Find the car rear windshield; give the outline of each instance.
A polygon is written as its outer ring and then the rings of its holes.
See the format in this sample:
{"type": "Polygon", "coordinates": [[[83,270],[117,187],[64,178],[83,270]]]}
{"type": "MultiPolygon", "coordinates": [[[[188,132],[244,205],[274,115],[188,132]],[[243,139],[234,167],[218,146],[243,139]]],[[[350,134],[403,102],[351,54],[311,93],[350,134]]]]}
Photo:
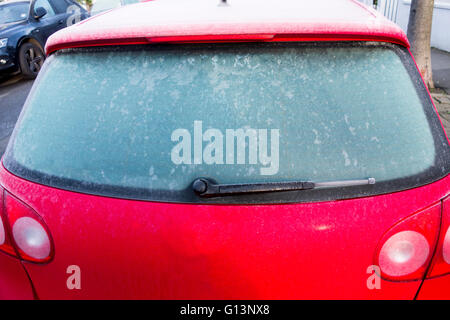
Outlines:
{"type": "Polygon", "coordinates": [[[27,101],[4,160],[7,169],[23,178],[54,187],[97,195],[158,201],[224,203],[271,203],[313,201],[359,197],[403,190],[435,181],[449,173],[449,147],[444,133],[418,73],[407,50],[395,45],[363,43],[341,44],[241,44],[207,44],[110,47],[63,50],[49,57],[27,101]],[[376,185],[234,196],[201,199],[192,191],[191,184],[198,177],[206,177],[222,184],[230,184],[299,181],[327,181],[376,178],[376,185]]]}

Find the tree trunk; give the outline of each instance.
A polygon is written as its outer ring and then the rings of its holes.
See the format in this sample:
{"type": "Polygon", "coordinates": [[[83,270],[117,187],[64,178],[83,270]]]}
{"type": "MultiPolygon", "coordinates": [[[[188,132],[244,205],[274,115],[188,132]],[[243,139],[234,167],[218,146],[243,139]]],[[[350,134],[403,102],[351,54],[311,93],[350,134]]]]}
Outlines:
{"type": "Polygon", "coordinates": [[[411,51],[418,65],[420,71],[427,85],[430,89],[434,87],[432,76],[431,57],[431,33],[432,23],[434,4],[434,0],[412,0],[407,34],[411,45],[411,51]]]}

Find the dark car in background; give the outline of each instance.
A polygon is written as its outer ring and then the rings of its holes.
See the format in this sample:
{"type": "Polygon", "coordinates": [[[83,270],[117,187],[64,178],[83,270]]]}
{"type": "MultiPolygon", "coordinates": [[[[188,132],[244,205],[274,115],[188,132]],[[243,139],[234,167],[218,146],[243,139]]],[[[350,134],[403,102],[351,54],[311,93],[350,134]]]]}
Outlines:
{"type": "Polygon", "coordinates": [[[44,49],[45,44],[49,36],[60,29],[64,28],[84,19],[89,15],[87,11],[73,0],[14,0],[0,2],[0,74],[11,73],[20,71],[25,78],[32,79],[36,77],[40,69],[45,58],[44,49]]]}

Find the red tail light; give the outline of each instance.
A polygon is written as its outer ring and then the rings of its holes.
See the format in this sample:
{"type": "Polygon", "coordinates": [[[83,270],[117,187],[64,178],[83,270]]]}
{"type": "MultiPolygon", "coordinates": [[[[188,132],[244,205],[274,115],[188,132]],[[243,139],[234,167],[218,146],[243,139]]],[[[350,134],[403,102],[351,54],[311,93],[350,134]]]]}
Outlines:
{"type": "Polygon", "coordinates": [[[50,233],[42,218],[36,212],[21,201],[4,190],[0,188],[0,215],[1,219],[0,228],[0,250],[8,254],[30,262],[41,263],[49,262],[52,258],[54,253],[54,248],[50,233]]]}
{"type": "MultiPolygon", "coordinates": [[[[0,213],[0,246],[4,244],[5,242],[5,232],[2,220],[2,216],[0,213]]],[[[0,198],[1,200],[1,196],[0,198]]]]}
{"type": "Polygon", "coordinates": [[[449,265],[450,265],[450,227],[447,229],[442,248],[443,252],[443,258],[445,262],[449,265]]]}
{"type": "Polygon", "coordinates": [[[437,247],[430,270],[428,274],[427,278],[429,278],[450,274],[450,197],[447,197],[442,204],[442,220],[441,224],[439,241],[437,247]]]}
{"type": "Polygon", "coordinates": [[[17,253],[13,245],[10,235],[9,228],[9,224],[7,218],[5,207],[4,202],[5,204],[5,198],[4,196],[5,192],[0,186],[0,216],[1,224],[0,231],[3,235],[3,241],[0,241],[0,250],[10,255],[17,257],[17,253]]]}
{"type": "Polygon", "coordinates": [[[441,204],[438,203],[399,222],[384,235],[379,244],[375,257],[375,264],[379,266],[381,271],[381,277],[387,280],[396,281],[403,281],[420,280],[424,277],[431,260],[438,236],[441,213],[441,204]]]}

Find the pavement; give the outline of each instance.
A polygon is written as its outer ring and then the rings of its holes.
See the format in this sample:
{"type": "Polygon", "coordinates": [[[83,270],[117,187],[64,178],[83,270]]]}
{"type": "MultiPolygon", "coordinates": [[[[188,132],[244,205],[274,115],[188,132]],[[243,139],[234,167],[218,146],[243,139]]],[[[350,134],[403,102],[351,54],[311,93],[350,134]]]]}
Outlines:
{"type": "Polygon", "coordinates": [[[433,78],[436,89],[432,94],[433,99],[437,108],[443,124],[448,136],[450,137],[450,53],[433,48],[432,49],[432,66],[433,78]]]}
{"type": "Polygon", "coordinates": [[[23,80],[21,76],[15,75],[17,76],[6,77],[0,79],[0,157],[4,153],[10,136],[21,111],[29,91],[32,87],[33,81],[23,80]]]}
{"type": "Polygon", "coordinates": [[[433,48],[432,49],[432,54],[431,58],[432,62],[432,70],[434,83],[436,87],[444,90],[448,94],[450,94],[450,53],[433,48]]]}
{"type": "Polygon", "coordinates": [[[439,113],[442,122],[447,133],[447,136],[450,137],[450,95],[441,93],[440,94],[436,93],[432,93],[432,96],[439,113]]]}

